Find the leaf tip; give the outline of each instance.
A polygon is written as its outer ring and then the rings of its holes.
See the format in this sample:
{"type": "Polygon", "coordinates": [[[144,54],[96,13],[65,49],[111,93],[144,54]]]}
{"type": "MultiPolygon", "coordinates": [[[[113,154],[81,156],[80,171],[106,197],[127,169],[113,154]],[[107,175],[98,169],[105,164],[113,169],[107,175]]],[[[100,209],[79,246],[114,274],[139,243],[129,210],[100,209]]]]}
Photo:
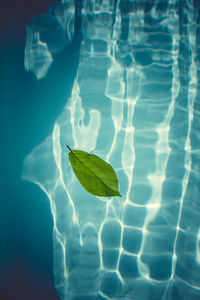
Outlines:
{"type": "Polygon", "coordinates": [[[116,191],[115,197],[116,196],[122,197],[122,196],[119,191],[116,191]]]}

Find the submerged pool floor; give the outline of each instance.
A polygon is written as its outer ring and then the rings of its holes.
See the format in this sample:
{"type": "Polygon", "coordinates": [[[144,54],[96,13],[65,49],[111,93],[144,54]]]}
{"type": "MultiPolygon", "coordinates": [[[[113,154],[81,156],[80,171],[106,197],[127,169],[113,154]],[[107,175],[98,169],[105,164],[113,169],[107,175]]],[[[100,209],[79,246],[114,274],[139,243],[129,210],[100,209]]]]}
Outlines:
{"type": "MultiPolygon", "coordinates": [[[[23,178],[38,183],[48,196],[53,217],[54,267],[55,286],[61,299],[81,300],[85,299],[182,300],[195,300],[200,298],[200,201],[200,171],[199,66],[198,44],[199,36],[199,10],[195,9],[193,1],[105,1],[91,1],[90,5],[85,1],[82,8],[82,38],[80,52],[80,59],[70,98],[66,99],[66,106],[54,124],[53,132],[25,158],[23,178]],[[76,178],[69,163],[66,149],[66,145],[98,155],[111,164],[118,174],[121,197],[105,198],[97,197],[86,192],[76,178]]],[[[33,71],[38,79],[45,77],[53,61],[55,51],[61,51],[54,40],[49,39],[42,26],[43,18],[38,25],[32,22],[28,31],[25,60],[26,69],[33,71]]],[[[72,24],[74,20],[75,7],[73,1],[65,1],[55,6],[51,18],[47,21],[44,17],[44,23],[56,24],[56,32],[65,47],[73,37],[72,24]],[[62,37],[63,30],[69,35],[66,44],[62,37]]]]}

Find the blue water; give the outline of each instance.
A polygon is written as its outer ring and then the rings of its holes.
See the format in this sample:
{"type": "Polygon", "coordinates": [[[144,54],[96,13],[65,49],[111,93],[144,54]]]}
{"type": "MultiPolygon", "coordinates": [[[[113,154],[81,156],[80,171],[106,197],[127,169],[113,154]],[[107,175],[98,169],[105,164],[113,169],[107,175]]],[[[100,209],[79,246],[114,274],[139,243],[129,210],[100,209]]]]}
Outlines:
{"type": "Polygon", "coordinates": [[[51,16],[36,17],[28,24],[25,51],[25,69],[34,73],[25,73],[22,67],[22,50],[17,56],[15,51],[4,49],[4,68],[7,72],[7,62],[11,57],[20,70],[20,77],[4,73],[4,91],[7,101],[4,105],[4,116],[1,128],[5,142],[2,148],[4,155],[2,189],[3,198],[1,228],[7,228],[2,234],[2,287],[0,291],[12,299],[56,299],[55,288],[61,300],[106,299],[132,299],[137,300],[178,299],[195,300],[200,298],[199,275],[200,265],[199,180],[199,70],[198,47],[199,31],[198,27],[199,13],[198,3],[190,1],[105,1],[88,4],[83,1],[82,24],[75,20],[82,28],[81,48],[79,53],[80,34],[73,37],[74,1],[67,1],[50,9],[51,16]],[[66,145],[94,153],[111,163],[118,175],[122,199],[117,197],[106,199],[88,194],[80,185],[73,173],[68,161],[66,145]],[[23,79],[10,91],[10,75],[23,79]],[[20,267],[20,276],[14,275],[20,267]],[[26,289],[22,283],[26,278],[26,289]]]}
{"type": "Polygon", "coordinates": [[[53,222],[48,199],[44,193],[35,185],[21,179],[24,159],[28,153],[46,137],[51,133],[55,120],[64,107],[66,95],[70,96],[73,79],[75,75],[78,58],[75,43],[57,56],[56,62],[44,80],[38,82],[34,75],[25,71],[24,64],[24,52],[26,39],[25,32],[26,26],[33,14],[46,13],[49,5],[54,1],[33,2],[27,7],[20,3],[12,2],[2,4],[1,13],[4,27],[1,27],[0,46],[0,87],[0,130],[1,134],[0,191],[0,298],[7,295],[7,299],[15,300],[22,299],[59,299],[55,290],[53,280],[53,256],[52,233],[53,222]]]}

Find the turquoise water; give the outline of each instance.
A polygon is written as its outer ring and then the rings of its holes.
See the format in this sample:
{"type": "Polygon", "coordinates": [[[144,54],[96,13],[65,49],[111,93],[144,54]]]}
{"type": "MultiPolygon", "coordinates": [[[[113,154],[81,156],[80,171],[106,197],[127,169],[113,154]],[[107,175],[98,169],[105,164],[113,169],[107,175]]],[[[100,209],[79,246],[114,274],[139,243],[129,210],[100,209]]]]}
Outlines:
{"type": "MultiPolygon", "coordinates": [[[[46,194],[49,200],[53,221],[54,281],[56,290],[61,299],[132,299],[136,300],[179,299],[194,300],[200,298],[200,267],[199,174],[199,102],[198,93],[199,85],[198,28],[199,12],[192,1],[105,1],[99,2],[83,2],[82,13],[82,37],[77,72],[73,82],[71,96],[66,95],[64,109],[54,123],[51,134],[38,144],[24,160],[23,179],[36,182],[46,194]],[[118,197],[106,199],[88,194],[78,182],[69,164],[66,146],[97,154],[112,165],[118,176],[122,198],[118,197]]],[[[53,25],[52,20],[44,18],[38,22],[33,20],[28,27],[25,60],[25,69],[33,71],[39,82],[45,79],[51,71],[55,55],[70,45],[73,39],[74,5],[73,1],[64,1],[50,10],[59,24],[53,25]],[[48,31],[52,31],[52,25],[60,41],[48,39],[48,31]],[[63,37],[63,30],[67,31],[67,42],[63,37]],[[46,25],[42,26],[43,19],[46,25]]]]}

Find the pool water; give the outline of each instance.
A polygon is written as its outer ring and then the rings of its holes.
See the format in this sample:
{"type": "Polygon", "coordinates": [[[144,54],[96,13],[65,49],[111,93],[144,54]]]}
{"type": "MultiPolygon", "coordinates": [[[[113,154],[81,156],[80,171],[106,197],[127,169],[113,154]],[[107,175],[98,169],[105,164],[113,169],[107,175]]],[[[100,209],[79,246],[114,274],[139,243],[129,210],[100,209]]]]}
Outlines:
{"type": "MultiPolygon", "coordinates": [[[[35,182],[48,195],[53,221],[54,281],[60,299],[82,300],[87,299],[111,299],[158,300],[182,299],[194,300],[200,298],[200,220],[199,216],[200,180],[199,172],[200,168],[199,69],[199,10],[192,1],[128,1],[122,0],[82,2],[81,16],[82,35],[78,67],[70,98],[66,96],[66,103],[64,109],[55,122],[52,133],[43,141],[36,146],[24,160],[23,179],[35,182]],[[66,145],[98,155],[113,166],[118,176],[122,197],[104,198],[92,195],[85,191],[76,178],[70,165],[66,145]]],[[[48,73],[56,53],[69,46],[74,37],[75,7],[73,1],[64,1],[57,4],[51,11],[53,21],[45,17],[38,21],[33,20],[27,31],[27,41],[25,55],[25,67],[34,72],[38,80],[42,80],[48,73]],[[46,30],[53,24],[56,19],[60,25],[55,26],[59,41],[49,40],[46,32],[41,25],[44,20],[46,30]],[[65,42],[63,30],[68,34],[65,42]]]]}

